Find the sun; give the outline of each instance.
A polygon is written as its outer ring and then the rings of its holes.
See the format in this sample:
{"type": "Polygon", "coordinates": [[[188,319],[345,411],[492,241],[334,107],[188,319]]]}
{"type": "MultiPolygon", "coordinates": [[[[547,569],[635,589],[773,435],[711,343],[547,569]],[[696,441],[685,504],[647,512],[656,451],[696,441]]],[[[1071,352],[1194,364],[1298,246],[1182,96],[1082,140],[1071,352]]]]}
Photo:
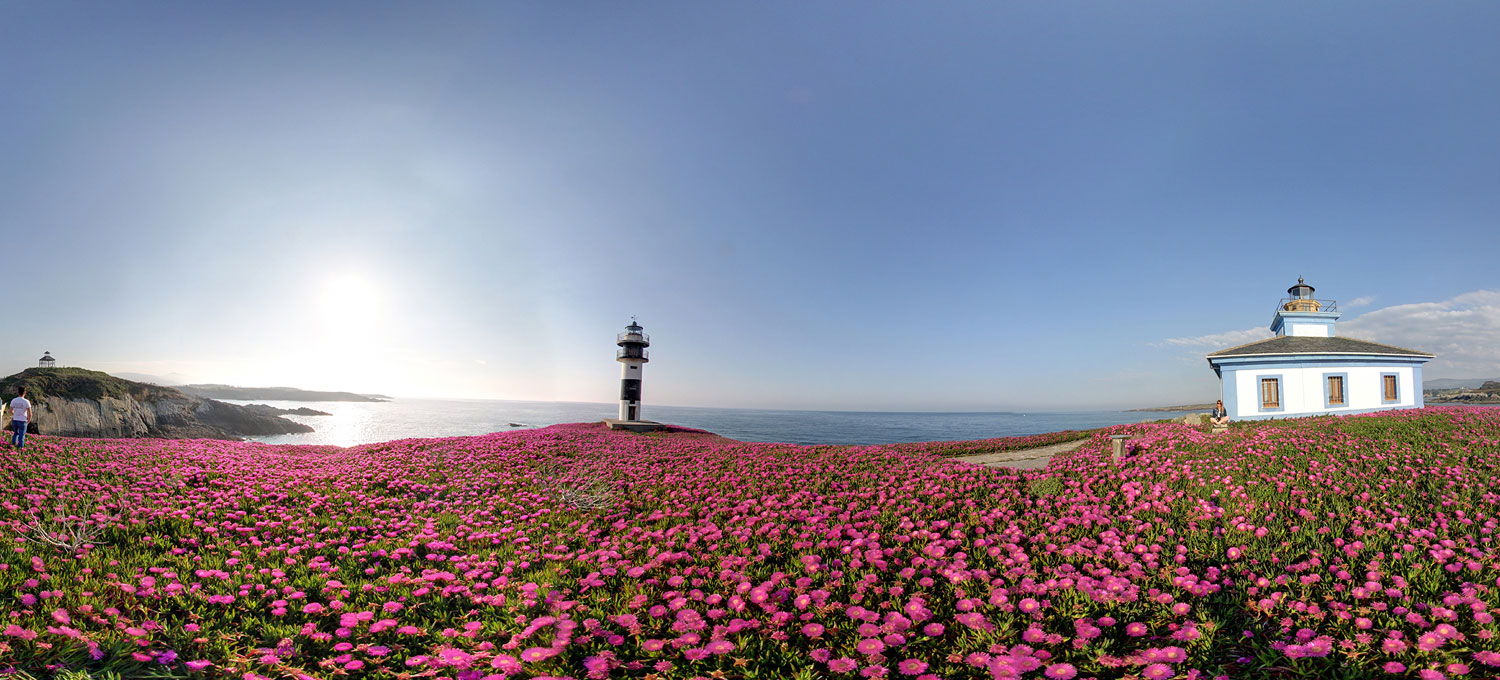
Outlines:
{"type": "Polygon", "coordinates": [[[324,323],[325,330],[335,335],[340,335],[369,329],[377,323],[381,308],[381,296],[377,288],[366,278],[357,274],[342,274],[330,278],[324,282],[318,300],[319,317],[324,323]]]}

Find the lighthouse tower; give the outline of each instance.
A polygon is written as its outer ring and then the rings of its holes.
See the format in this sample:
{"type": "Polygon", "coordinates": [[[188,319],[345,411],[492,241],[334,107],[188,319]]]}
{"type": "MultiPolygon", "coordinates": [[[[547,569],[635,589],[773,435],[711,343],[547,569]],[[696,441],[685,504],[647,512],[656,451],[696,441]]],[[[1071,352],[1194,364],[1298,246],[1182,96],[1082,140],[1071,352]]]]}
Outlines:
{"type": "Polygon", "coordinates": [[[649,360],[647,349],[650,343],[649,336],[644,333],[642,328],[632,316],[632,323],[626,327],[625,331],[617,335],[617,359],[622,365],[619,419],[623,421],[642,421],[641,406],[641,383],[643,367],[649,360]]]}

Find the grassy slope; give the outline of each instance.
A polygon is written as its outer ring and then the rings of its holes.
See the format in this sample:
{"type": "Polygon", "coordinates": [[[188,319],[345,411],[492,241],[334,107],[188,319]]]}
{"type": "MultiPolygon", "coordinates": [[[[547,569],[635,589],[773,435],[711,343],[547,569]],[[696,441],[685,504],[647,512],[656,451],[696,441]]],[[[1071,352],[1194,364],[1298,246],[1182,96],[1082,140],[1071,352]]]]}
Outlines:
{"type": "Polygon", "coordinates": [[[29,368],[19,373],[0,379],[0,397],[8,399],[16,395],[19,387],[23,385],[27,388],[30,400],[36,402],[49,397],[96,400],[106,397],[121,398],[128,395],[142,401],[183,398],[182,394],[175,389],[130,381],[115,377],[103,372],[79,368],[29,368]]]}

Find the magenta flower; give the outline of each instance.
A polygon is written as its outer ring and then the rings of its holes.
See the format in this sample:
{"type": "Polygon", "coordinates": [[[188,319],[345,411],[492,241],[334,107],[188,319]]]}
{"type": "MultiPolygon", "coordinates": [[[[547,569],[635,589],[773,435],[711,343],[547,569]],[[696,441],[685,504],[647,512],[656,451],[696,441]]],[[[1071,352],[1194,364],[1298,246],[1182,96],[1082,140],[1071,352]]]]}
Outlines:
{"type": "Polygon", "coordinates": [[[532,647],[521,652],[520,656],[521,660],[527,663],[536,663],[555,656],[557,652],[553,649],[537,647],[532,647]]]}
{"type": "Polygon", "coordinates": [[[856,651],[862,654],[869,655],[879,654],[885,650],[886,646],[881,640],[873,638],[867,638],[859,641],[855,647],[856,651]]]}
{"type": "Polygon", "coordinates": [[[847,673],[852,672],[858,668],[858,663],[852,659],[845,657],[841,657],[828,662],[828,666],[831,671],[838,673],[847,673]]]}
{"type": "Polygon", "coordinates": [[[915,659],[907,659],[898,663],[897,668],[900,673],[906,675],[918,675],[927,670],[928,666],[926,662],[915,659]]]}
{"type": "Polygon", "coordinates": [[[1175,674],[1171,667],[1162,663],[1155,663],[1149,665],[1142,670],[1142,676],[1150,680],[1164,680],[1171,677],[1175,674]]]}
{"type": "Polygon", "coordinates": [[[1073,665],[1066,663],[1060,663],[1048,666],[1044,672],[1045,676],[1053,680],[1069,680],[1077,675],[1077,670],[1073,665]]]}

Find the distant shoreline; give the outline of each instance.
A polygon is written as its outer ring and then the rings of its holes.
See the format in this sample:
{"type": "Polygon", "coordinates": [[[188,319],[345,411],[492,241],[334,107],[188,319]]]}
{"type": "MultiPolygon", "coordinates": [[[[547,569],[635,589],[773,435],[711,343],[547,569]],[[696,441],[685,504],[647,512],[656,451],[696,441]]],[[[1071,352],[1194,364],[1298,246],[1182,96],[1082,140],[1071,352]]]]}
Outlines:
{"type": "Polygon", "coordinates": [[[1202,404],[1182,405],[1129,409],[1125,412],[1168,412],[1187,411],[1210,410],[1216,405],[1212,403],[1206,403],[1202,404]]]}
{"type": "Polygon", "coordinates": [[[380,402],[391,401],[390,397],[383,395],[371,395],[332,391],[316,391],[285,387],[243,387],[215,384],[189,384],[175,387],[178,391],[205,398],[226,400],[267,400],[323,402],[380,402]]]}

